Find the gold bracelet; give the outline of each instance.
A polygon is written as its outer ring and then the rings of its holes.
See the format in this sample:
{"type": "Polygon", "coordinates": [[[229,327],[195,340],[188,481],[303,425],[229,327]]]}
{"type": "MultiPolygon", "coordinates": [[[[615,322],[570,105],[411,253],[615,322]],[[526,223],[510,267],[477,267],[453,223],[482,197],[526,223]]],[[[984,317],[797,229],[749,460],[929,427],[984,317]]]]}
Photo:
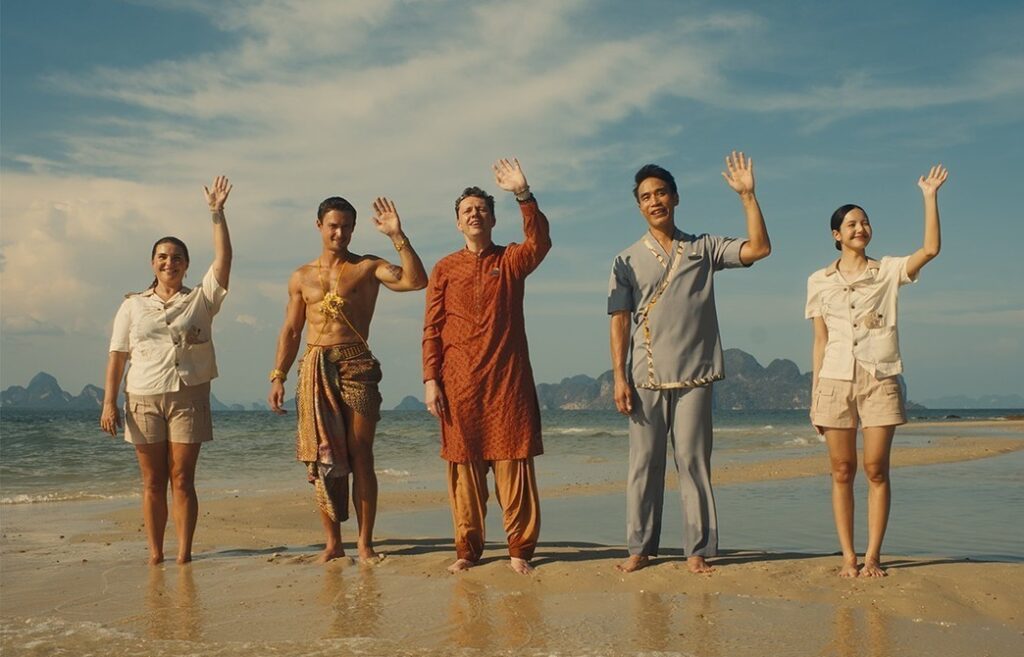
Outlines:
{"type": "Polygon", "coordinates": [[[279,369],[272,369],[269,374],[269,379],[272,383],[275,379],[279,379],[283,384],[286,380],[286,373],[279,369]]]}
{"type": "Polygon", "coordinates": [[[397,252],[401,252],[408,244],[408,240],[403,236],[398,242],[393,242],[393,245],[397,252]]]}

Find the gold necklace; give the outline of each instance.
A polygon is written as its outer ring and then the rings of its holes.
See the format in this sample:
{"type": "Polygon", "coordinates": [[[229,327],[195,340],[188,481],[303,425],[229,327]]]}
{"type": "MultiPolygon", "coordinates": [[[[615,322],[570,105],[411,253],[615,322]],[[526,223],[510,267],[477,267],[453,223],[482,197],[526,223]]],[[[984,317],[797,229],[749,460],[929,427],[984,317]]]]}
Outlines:
{"type": "Polygon", "coordinates": [[[323,276],[322,260],[318,258],[318,275],[324,295],[320,308],[321,314],[329,321],[337,320],[342,315],[342,311],[345,301],[337,292],[339,288],[342,274],[347,263],[347,260],[343,260],[333,290],[329,290],[326,281],[323,276]]]}

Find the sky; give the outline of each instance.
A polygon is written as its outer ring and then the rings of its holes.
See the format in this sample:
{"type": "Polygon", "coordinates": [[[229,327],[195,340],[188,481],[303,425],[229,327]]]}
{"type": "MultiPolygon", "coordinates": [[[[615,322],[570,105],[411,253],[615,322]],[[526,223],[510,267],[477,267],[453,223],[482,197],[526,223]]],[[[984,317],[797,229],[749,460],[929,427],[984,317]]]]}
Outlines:
{"type": "MultiPolygon", "coordinates": [[[[369,222],[373,197],[385,195],[396,201],[406,233],[428,267],[464,244],[455,227],[453,202],[463,187],[476,184],[497,193],[498,243],[522,240],[515,200],[496,188],[489,166],[499,157],[518,157],[552,228],[553,250],[526,285],[527,330],[537,383],[608,370],[607,280],[612,258],[647,229],[631,195],[633,172],[656,161],[675,173],[681,191],[676,223],[687,232],[744,236],[743,208],[720,176],[725,155],[735,148],[751,155],[774,253],[751,269],[721,272],[715,283],[724,346],[748,350],[764,364],[782,357],[810,369],[811,326],[803,317],[807,276],[836,257],[827,221],[837,206],[854,202],[866,208],[875,230],[869,255],[906,255],[922,245],[923,217],[917,178],[939,161],[951,171],[939,195],[944,250],[900,296],[901,347],[911,400],[958,394],[1024,394],[1024,215],[1020,205],[1024,129],[1024,7],[1015,2],[706,2],[294,0],[290,1],[106,0],[4,0],[0,16],[0,386],[25,385],[36,372],[48,371],[75,395],[87,383],[102,385],[112,319],[125,293],[149,285],[149,249],[159,236],[175,234],[189,243],[192,260],[188,281],[198,282],[212,258],[212,232],[201,188],[220,173],[235,184],[226,210],[235,250],[230,294],[215,324],[218,399],[246,404],[265,399],[291,271],[320,253],[314,210],[326,196],[343,195],[360,210],[352,250],[394,257],[392,246],[369,222]]],[[[385,408],[409,394],[422,398],[420,346],[424,292],[397,294],[382,290],[369,340],[383,367],[385,408]]]]}

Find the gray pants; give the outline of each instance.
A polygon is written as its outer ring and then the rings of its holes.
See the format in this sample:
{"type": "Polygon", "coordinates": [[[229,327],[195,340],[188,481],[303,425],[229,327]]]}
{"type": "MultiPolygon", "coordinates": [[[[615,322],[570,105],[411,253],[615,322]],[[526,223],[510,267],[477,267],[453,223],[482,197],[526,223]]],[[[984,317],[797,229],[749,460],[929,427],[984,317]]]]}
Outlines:
{"type": "Polygon", "coordinates": [[[629,427],[630,451],[627,484],[627,545],[631,555],[656,556],[659,549],[664,495],[667,443],[671,439],[675,464],[678,473],[683,515],[684,555],[709,557],[717,554],[718,540],[717,520],[710,475],[710,461],[713,441],[711,408],[712,390],[710,385],[704,387],[663,390],[636,389],[639,406],[634,408],[629,427]]]}

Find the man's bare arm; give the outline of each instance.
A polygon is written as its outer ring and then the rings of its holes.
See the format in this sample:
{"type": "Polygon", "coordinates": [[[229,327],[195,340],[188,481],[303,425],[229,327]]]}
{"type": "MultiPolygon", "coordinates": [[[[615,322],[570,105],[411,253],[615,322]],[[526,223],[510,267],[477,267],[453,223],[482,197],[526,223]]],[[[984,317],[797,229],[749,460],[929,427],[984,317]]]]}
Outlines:
{"type": "Polygon", "coordinates": [[[610,338],[611,356],[614,384],[614,391],[613,395],[617,410],[623,414],[628,415],[632,414],[634,390],[629,381],[626,369],[630,339],[630,311],[621,311],[612,314],[610,321],[610,338]]]}
{"type": "Polygon", "coordinates": [[[299,349],[306,316],[306,305],[302,295],[301,274],[298,269],[290,278],[288,286],[288,302],[286,307],[285,318],[278,340],[273,372],[281,375],[273,377],[268,398],[269,405],[275,413],[282,414],[286,412],[282,407],[285,397],[284,380],[296,357],[299,349]]]}
{"type": "Polygon", "coordinates": [[[395,265],[383,259],[379,262],[375,272],[377,279],[388,288],[394,291],[413,291],[425,288],[427,284],[427,274],[420,258],[402,230],[401,222],[394,203],[389,198],[379,197],[373,203],[374,215],[373,220],[379,231],[390,238],[400,257],[401,265],[395,265]]]}
{"type": "Polygon", "coordinates": [[[752,159],[734,151],[726,159],[727,172],[721,172],[727,183],[740,197],[746,217],[747,239],[740,247],[740,261],[745,265],[749,265],[771,254],[771,246],[764,219],[755,194],[755,184],[752,159]]]}

